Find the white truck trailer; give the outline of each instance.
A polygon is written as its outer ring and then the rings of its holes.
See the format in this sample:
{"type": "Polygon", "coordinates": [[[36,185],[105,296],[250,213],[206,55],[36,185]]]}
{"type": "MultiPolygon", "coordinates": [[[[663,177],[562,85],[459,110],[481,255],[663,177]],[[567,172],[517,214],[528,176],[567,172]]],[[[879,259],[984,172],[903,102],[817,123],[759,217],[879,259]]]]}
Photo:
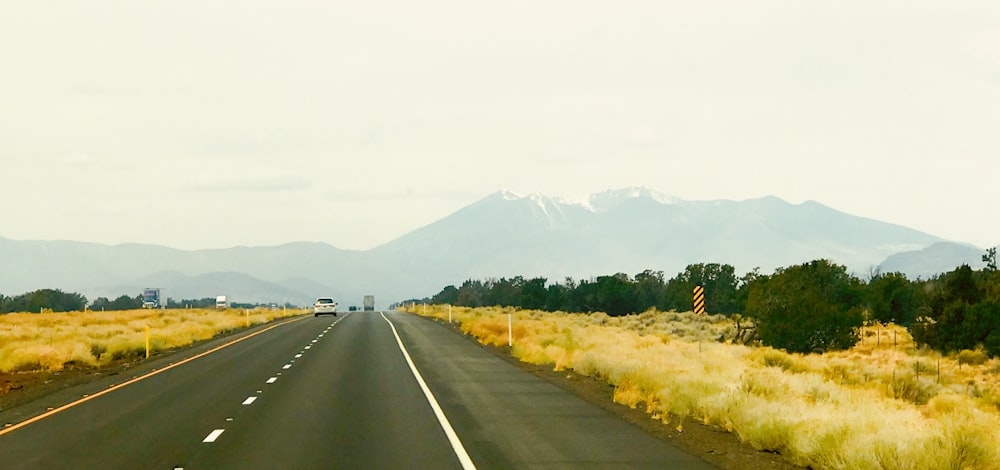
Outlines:
{"type": "Polygon", "coordinates": [[[216,309],[225,309],[230,308],[231,304],[229,298],[225,295],[220,295],[216,297],[216,309]]]}
{"type": "Polygon", "coordinates": [[[374,297],[373,295],[365,295],[363,301],[363,311],[374,311],[375,308],[374,297]]]}

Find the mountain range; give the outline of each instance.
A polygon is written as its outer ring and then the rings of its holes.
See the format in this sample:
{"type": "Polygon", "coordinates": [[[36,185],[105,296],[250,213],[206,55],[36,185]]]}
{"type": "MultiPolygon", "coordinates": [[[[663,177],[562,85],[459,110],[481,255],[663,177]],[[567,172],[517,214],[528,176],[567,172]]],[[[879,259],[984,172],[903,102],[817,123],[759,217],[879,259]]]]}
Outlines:
{"type": "Polygon", "coordinates": [[[471,279],[538,275],[557,282],[569,277],[578,279],[620,272],[635,274],[646,269],[659,270],[671,277],[691,263],[706,262],[728,263],[742,273],[758,266],[763,272],[819,258],[828,258],[859,274],[878,269],[928,277],[966,263],[977,263],[982,250],[890,223],[850,215],[811,201],[795,205],[773,196],[741,201],[689,201],[669,197],[646,188],[629,188],[598,193],[579,203],[537,194],[523,195],[498,191],[446,217],[367,251],[341,250],[325,243],[297,242],[267,247],[244,247],[188,251],[161,246],[134,244],[108,245],[67,241],[23,241],[0,238],[0,293],[11,295],[47,287],[82,293],[90,299],[138,294],[145,287],[161,287],[174,299],[204,298],[224,294],[239,302],[271,302],[305,304],[319,296],[335,296],[344,305],[357,305],[364,294],[374,294],[382,306],[403,299],[433,295],[445,286],[471,279]]]}

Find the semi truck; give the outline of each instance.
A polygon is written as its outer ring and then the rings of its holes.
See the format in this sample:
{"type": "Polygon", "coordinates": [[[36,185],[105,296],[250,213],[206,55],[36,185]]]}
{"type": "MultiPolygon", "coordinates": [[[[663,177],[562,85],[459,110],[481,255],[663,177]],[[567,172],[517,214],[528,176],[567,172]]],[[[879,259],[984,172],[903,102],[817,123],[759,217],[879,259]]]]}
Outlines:
{"type": "Polygon", "coordinates": [[[225,309],[230,308],[231,304],[227,296],[225,295],[220,295],[216,297],[216,309],[225,309]]]}
{"type": "Polygon", "coordinates": [[[142,307],[145,308],[154,309],[165,308],[167,303],[167,299],[164,295],[163,289],[159,288],[144,288],[142,295],[142,307]]]}
{"type": "Polygon", "coordinates": [[[365,295],[363,301],[363,311],[374,311],[374,295],[365,295]]]}

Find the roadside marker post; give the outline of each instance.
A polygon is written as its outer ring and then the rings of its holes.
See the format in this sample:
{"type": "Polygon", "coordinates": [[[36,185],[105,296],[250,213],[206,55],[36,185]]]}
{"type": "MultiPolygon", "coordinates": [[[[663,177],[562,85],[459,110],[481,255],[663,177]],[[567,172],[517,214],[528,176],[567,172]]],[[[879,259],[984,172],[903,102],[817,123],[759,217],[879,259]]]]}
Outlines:
{"type": "Polygon", "coordinates": [[[148,324],[145,327],[145,346],[146,350],[145,357],[147,360],[150,356],[150,328],[148,324]]]}
{"type": "Polygon", "coordinates": [[[508,313],[508,346],[512,348],[512,314],[508,313]]]}
{"type": "Polygon", "coordinates": [[[704,287],[699,285],[694,287],[693,294],[693,303],[694,313],[698,315],[702,315],[706,313],[705,308],[705,300],[704,287]]]}

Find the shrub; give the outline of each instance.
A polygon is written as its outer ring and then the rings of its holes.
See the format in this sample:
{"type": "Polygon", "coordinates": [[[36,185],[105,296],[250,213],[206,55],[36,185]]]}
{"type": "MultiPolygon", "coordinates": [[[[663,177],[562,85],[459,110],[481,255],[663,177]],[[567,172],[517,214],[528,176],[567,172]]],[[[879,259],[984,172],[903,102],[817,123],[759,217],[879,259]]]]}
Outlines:
{"type": "Polygon", "coordinates": [[[958,354],[957,360],[960,365],[970,364],[973,365],[982,365],[989,359],[986,353],[981,348],[974,351],[966,349],[962,349],[958,354]]]}

